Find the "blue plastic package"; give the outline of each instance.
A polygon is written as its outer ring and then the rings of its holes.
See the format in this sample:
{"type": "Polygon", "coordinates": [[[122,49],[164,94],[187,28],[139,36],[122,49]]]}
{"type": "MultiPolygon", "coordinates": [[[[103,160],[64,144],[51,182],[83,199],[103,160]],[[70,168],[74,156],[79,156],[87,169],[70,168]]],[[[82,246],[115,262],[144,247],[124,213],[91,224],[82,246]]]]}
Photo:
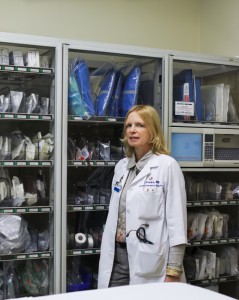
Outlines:
{"type": "Polygon", "coordinates": [[[87,112],[89,116],[95,115],[95,111],[93,103],[91,94],[90,79],[88,66],[84,60],[77,60],[73,68],[74,75],[79,89],[79,91],[87,112]]]}
{"type": "Polygon", "coordinates": [[[121,117],[125,117],[130,108],[136,104],[139,86],[140,79],[141,73],[141,66],[136,66],[131,69],[131,70],[126,77],[125,80],[121,97],[120,111],[120,115],[121,117]]]}
{"type": "Polygon", "coordinates": [[[106,113],[110,116],[113,116],[118,117],[119,115],[119,102],[121,94],[122,88],[123,79],[123,75],[121,70],[118,70],[116,73],[115,83],[113,92],[111,98],[109,102],[108,109],[108,113],[106,113]]]}
{"type": "Polygon", "coordinates": [[[100,116],[105,116],[108,105],[112,96],[115,81],[116,73],[113,69],[112,71],[108,72],[104,78],[103,82],[102,83],[100,92],[97,98],[97,115],[100,116]]]}
{"type": "Polygon", "coordinates": [[[68,93],[68,114],[71,115],[77,115],[83,117],[83,116],[87,116],[87,112],[86,110],[79,91],[76,80],[75,79],[74,74],[71,73],[69,76],[68,93]]]}

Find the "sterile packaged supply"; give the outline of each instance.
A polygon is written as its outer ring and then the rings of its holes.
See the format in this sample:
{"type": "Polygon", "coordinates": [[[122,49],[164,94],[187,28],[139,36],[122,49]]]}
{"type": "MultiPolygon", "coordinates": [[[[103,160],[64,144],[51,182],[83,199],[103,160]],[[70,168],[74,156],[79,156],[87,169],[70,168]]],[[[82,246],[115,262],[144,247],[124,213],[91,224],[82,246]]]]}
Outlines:
{"type": "Polygon", "coordinates": [[[36,67],[40,67],[40,60],[39,51],[31,50],[30,50],[25,54],[24,55],[24,62],[25,66],[36,67]]]}
{"type": "Polygon", "coordinates": [[[9,52],[9,59],[10,65],[20,66],[24,66],[23,56],[22,51],[16,50],[9,52]]]}
{"type": "Polygon", "coordinates": [[[0,112],[3,113],[7,111],[10,105],[10,97],[5,97],[4,95],[0,95],[0,112]]]}
{"type": "Polygon", "coordinates": [[[50,99],[46,97],[41,97],[40,100],[40,114],[48,114],[49,112],[49,107],[50,99]]]}
{"type": "Polygon", "coordinates": [[[22,91],[10,91],[10,99],[11,111],[14,113],[18,113],[19,109],[21,105],[22,100],[24,95],[22,91]]]}
{"type": "Polygon", "coordinates": [[[47,56],[40,56],[40,67],[45,68],[49,68],[50,64],[49,63],[49,57],[47,56]]]}
{"type": "Polygon", "coordinates": [[[9,53],[8,49],[2,48],[0,50],[0,65],[9,65],[9,53]]]}

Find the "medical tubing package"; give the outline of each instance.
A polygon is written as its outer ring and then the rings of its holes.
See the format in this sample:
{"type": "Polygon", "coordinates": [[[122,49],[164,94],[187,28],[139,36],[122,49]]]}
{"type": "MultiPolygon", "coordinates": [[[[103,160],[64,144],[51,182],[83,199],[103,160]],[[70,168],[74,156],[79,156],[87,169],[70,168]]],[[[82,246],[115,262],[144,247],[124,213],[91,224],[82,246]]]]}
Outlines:
{"type": "Polygon", "coordinates": [[[73,73],[70,73],[69,77],[68,86],[68,111],[70,115],[86,116],[87,114],[87,112],[77,84],[75,77],[73,73]]]}
{"type": "Polygon", "coordinates": [[[137,102],[138,91],[139,87],[141,72],[141,66],[134,66],[129,72],[126,76],[124,80],[121,98],[120,109],[120,115],[121,117],[125,117],[130,108],[136,104],[137,102]]]}
{"type": "Polygon", "coordinates": [[[107,107],[108,109],[109,102],[112,96],[115,81],[115,77],[116,75],[115,70],[112,70],[105,76],[100,92],[97,98],[97,104],[96,102],[97,110],[96,109],[97,113],[98,116],[102,116],[106,115],[107,107]]]}
{"type": "Polygon", "coordinates": [[[122,70],[117,70],[116,72],[114,88],[110,99],[109,102],[107,113],[108,117],[109,116],[119,117],[120,98],[121,96],[123,80],[123,75],[122,70]]]}
{"type": "Polygon", "coordinates": [[[96,115],[101,116],[105,116],[106,114],[106,110],[109,104],[110,99],[113,91],[115,80],[115,76],[116,74],[114,65],[110,63],[105,63],[95,70],[90,74],[90,78],[92,93],[94,101],[94,104],[96,115]]]}
{"type": "MultiPolygon", "coordinates": [[[[95,111],[92,99],[90,83],[90,76],[88,67],[86,63],[83,59],[77,59],[73,64],[72,69],[70,73],[71,75],[73,74],[75,78],[79,91],[79,93],[83,102],[85,109],[83,117],[84,116],[91,116],[95,115],[95,111]]],[[[74,90],[72,91],[70,89],[69,93],[71,96],[72,92],[74,94],[74,90]]],[[[72,100],[71,97],[69,100],[73,101],[72,100]]]]}

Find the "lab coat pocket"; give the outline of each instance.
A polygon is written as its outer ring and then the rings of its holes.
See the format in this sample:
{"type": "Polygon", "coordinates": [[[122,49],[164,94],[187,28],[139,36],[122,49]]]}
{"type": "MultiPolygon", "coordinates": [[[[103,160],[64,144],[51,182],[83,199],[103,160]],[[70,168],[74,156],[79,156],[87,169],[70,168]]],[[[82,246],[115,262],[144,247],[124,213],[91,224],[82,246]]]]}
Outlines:
{"type": "Polygon", "coordinates": [[[147,220],[159,219],[163,218],[164,212],[164,198],[163,191],[161,188],[160,190],[153,192],[149,192],[143,191],[140,196],[138,203],[138,217],[142,219],[147,220]]]}
{"type": "Polygon", "coordinates": [[[141,276],[163,276],[165,272],[166,266],[167,248],[165,244],[160,244],[150,245],[141,243],[139,246],[138,252],[137,252],[135,260],[136,266],[135,271],[136,275],[141,276]]]}

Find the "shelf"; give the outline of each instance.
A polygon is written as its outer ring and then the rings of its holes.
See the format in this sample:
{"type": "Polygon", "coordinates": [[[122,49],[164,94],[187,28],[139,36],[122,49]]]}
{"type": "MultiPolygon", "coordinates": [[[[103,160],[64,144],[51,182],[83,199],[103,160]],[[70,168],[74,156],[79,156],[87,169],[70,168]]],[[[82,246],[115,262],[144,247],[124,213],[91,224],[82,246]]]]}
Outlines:
{"type": "Polygon", "coordinates": [[[67,206],[67,210],[68,212],[85,211],[99,211],[108,210],[109,206],[108,204],[95,204],[91,205],[69,205],[67,206]]]}
{"type": "Polygon", "coordinates": [[[46,206],[34,206],[30,207],[8,207],[0,208],[0,213],[6,214],[13,213],[45,213],[52,212],[52,207],[46,206]]]}
{"type": "Polygon", "coordinates": [[[102,117],[94,116],[87,118],[88,117],[83,117],[75,115],[69,115],[68,117],[68,121],[73,121],[71,122],[78,121],[83,121],[85,123],[98,123],[96,122],[105,123],[116,123],[123,124],[125,119],[126,118],[121,117],[117,117],[103,116],[102,117]]]}
{"type": "Polygon", "coordinates": [[[11,166],[15,167],[16,166],[27,167],[31,166],[36,167],[34,166],[48,167],[53,165],[53,161],[52,160],[42,161],[30,161],[18,160],[14,161],[10,160],[2,160],[4,161],[0,161],[0,166],[11,167],[11,166]]]}
{"type": "Polygon", "coordinates": [[[189,247],[192,246],[199,246],[216,245],[225,244],[238,243],[239,241],[239,237],[234,237],[236,238],[231,237],[233,238],[224,238],[218,239],[202,240],[189,241],[187,246],[189,247]]]}
{"type": "Polygon", "coordinates": [[[69,160],[68,161],[68,166],[77,166],[75,167],[84,166],[115,166],[118,161],[105,161],[99,160],[85,161],[69,160]]]}
{"type": "Polygon", "coordinates": [[[28,114],[22,113],[24,114],[19,114],[7,112],[8,113],[0,113],[0,120],[28,120],[26,121],[32,120],[49,121],[53,120],[53,115],[46,115],[32,114],[28,114]]]}
{"type": "Polygon", "coordinates": [[[226,206],[235,205],[239,205],[239,199],[236,199],[232,200],[210,200],[192,201],[188,201],[187,203],[187,207],[193,207],[210,206],[226,206]]]}
{"type": "Polygon", "coordinates": [[[16,83],[14,84],[25,82],[32,80],[44,75],[53,75],[55,71],[51,68],[41,68],[31,67],[19,66],[1,65],[0,68],[0,82],[5,83],[16,83]]]}
{"type": "Polygon", "coordinates": [[[233,122],[218,122],[200,121],[191,121],[193,120],[187,121],[182,120],[178,121],[175,121],[174,119],[171,126],[182,127],[201,127],[206,128],[204,127],[222,128],[227,128],[225,127],[233,128],[237,128],[238,130],[239,124],[239,123],[233,122]]]}
{"type": "Polygon", "coordinates": [[[237,281],[239,280],[239,276],[235,276],[237,275],[233,276],[223,276],[219,278],[208,279],[198,280],[188,280],[187,282],[194,285],[194,284],[197,285],[203,285],[216,283],[220,283],[232,281],[237,281]]]}
{"type": "Polygon", "coordinates": [[[67,252],[67,256],[74,256],[85,255],[100,254],[100,249],[76,249],[72,250],[68,250],[67,252]]]}
{"type": "Polygon", "coordinates": [[[0,261],[18,260],[34,259],[45,258],[51,258],[52,256],[52,252],[48,251],[44,252],[38,252],[24,253],[10,254],[6,254],[0,255],[0,261]]]}

